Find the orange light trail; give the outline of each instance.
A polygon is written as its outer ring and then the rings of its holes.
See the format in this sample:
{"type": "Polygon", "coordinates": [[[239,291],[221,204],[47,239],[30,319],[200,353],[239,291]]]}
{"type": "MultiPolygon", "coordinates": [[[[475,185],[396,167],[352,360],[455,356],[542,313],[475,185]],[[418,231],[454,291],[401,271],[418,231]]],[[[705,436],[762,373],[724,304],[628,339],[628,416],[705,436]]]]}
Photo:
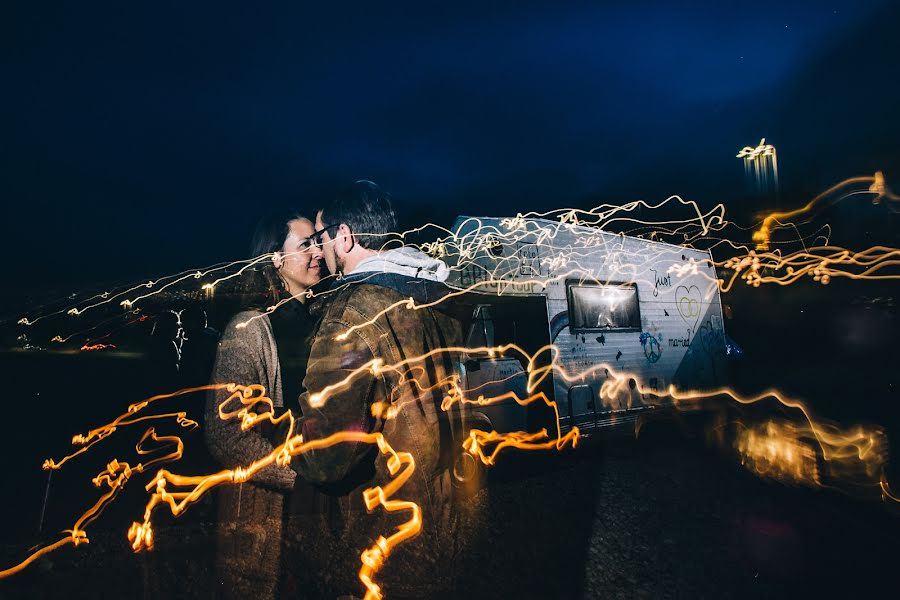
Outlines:
{"type": "MultiPolygon", "coordinates": [[[[77,545],[89,542],[85,528],[99,516],[105,507],[112,501],[134,473],[142,473],[148,468],[161,463],[179,460],[183,453],[183,442],[178,436],[158,436],[154,428],[149,427],[134,447],[139,455],[148,455],[167,445],[175,446],[173,451],[144,463],[138,463],[133,467],[114,458],[102,472],[92,479],[93,486],[100,488],[105,484],[110,489],[100,497],[95,504],[78,518],[71,529],[64,531],[67,535],[59,540],[35,551],[19,564],[0,571],[0,580],[21,571],[38,558],[69,544],[77,545]],[[160,444],[160,448],[148,450],[144,447],[147,440],[160,444]]],[[[78,450],[58,460],[46,459],[41,467],[45,470],[51,471],[61,469],[64,464],[78,456],[122,427],[145,421],[172,418],[182,427],[192,429],[200,426],[181,412],[135,417],[136,413],[156,402],[194,392],[222,388],[226,385],[216,384],[180,390],[169,394],[157,395],[129,406],[126,412],[107,424],[92,430],[85,434],[76,434],[72,439],[72,445],[82,446],[78,450]]]]}
{"type": "Polygon", "coordinates": [[[212,384],[208,385],[183,389],[172,393],[156,395],[128,407],[127,411],[109,423],[93,429],[84,434],[77,434],[72,437],[72,445],[82,446],[81,448],[57,461],[50,459],[45,460],[43,464],[43,470],[56,470],[61,468],[63,464],[86,451],[91,447],[115,432],[118,428],[149,420],[168,418],[174,417],[179,425],[186,428],[194,428],[199,426],[196,422],[187,418],[186,413],[181,412],[135,417],[136,414],[151,404],[164,400],[196,392],[227,388],[227,384],[212,384]]]}
{"type": "MultiPolygon", "coordinates": [[[[252,463],[248,467],[229,470],[206,476],[180,476],[161,469],[145,489],[153,492],[146,507],[143,523],[134,522],[128,532],[128,538],[135,551],[153,548],[152,513],[159,504],[166,504],[175,517],[183,513],[190,505],[216,485],[246,482],[261,469],[311,450],[323,449],[340,443],[355,442],[377,445],[381,454],[387,456],[387,466],[393,478],[385,487],[378,486],[364,490],[363,497],[369,513],[380,505],[388,512],[409,511],[409,519],[397,527],[395,532],[388,536],[379,536],[373,545],[362,552],[359,578],[366,588],[365,600],[382,599],[380,587],[374,582],[374,577],[396,546],[418,534],[422,525],[420,507],[413,502],[391,498],[407,481],[415,469],[414,459],[408,452],[396,452],[385,440],[381,433],[347,432],[336,433],[323,439],[304,442],[301,435],[293,436],[268,456],[252,463]],[[190,487],[190,491],[170,492],[168,485],[179,487],[190,487]]],[[[239,394],[241,386],[235,386],[239,394]]]]}
{"type": "Polygon", "coordinates": [[[79,349],[82,351],[98,351],[106,349],[115,349],[117,345],[111,344],[98,343],[98,344],[89,345],[85,344],[79,349]]]}
{"type": "MultiPolygon", "coordinates": [[[[893,499],[883,472],[887,462],[887,449],[883,431],[875,427],[856,426],[848,428],[842,428],[818,419],[804,402],[786,396],[777,390],[770,389],[755,395],[742,395],[728,387],[705,391],[679,390],[671,385],[664,396],[670,398],[675,408],[693,410],[705,401],[720,401],[726,398],[739,405],[752,405],[768,399],[773,399],[783,406],[798,411],[803,417],[802,433],[809,436],[818,448],[832,475],[840,479],[862,478],[864,486],[878,485],[884,490],[883,499],[893,499]]],[[[659,392],[643,384],[635,374],[616,369],[614,365],[600,363],[578,373],[569,373],[554,360],[559,351],[554,345],[548,345],[532,355],[528,365],[529,380],[528,389],[533,390],[550,373],[568,382],[576,382],[602,371],[609,374],[599,390],[599,398],[604,405],[614,409],[620,407],[619,393],[629,387],[629,379],[635,379],[637,391],[642,395],[661,396],[659,392]],[[554,359],[549,365],[541,368],[534,368],[536,358],[545,352],[550,352],[554,359]]],[[[511,348],[528,356],[522,349],[514,346],[496,348],[501,353],[511,348]]]]}
{"type": "Polygon", "coordinates": [[[396,545],[417,535],[421,529],[421,508],[413,502],[393,498],[415,470],[415,461],[410,453],[394,451],[380,432],[370,433],[347,431],[336,433],[322,439],[304,442],[301,435],[293,435],[295,420],[289,411],[277,419],[272,416],[272,402],[261,385],[246,386],[231,384],[227,387],[233,394],[219,406],[220,418],[238,418],[244,431],[264,420],[277,424],[288,421],[288,438],[268,455],[246,466],[203,476],[182,476],[161,469],[145,488],[153,493],[145,509],[143,523],[134,522],[128,532],[128,538],[135,551],[153,548],[152,513],[159,504],[166,504],[176,518],[208,491],[218,485],[244,482],[251,479],[255,473],[274,464],[287,468],[290,458],[308,451],[326,448],[340,443],[353,442],[375,444],[382,455],[386,456],[388,469],[393,478],[387,485],[370,488],[363,492],[364,502],[370,512],[380,505],[388,512],[409,511],[411,517],[388,536],[379,536],[373,545],[362,552],[359,577],[366,589],[365,600],[382,599],[381,589],[373,580],[396,545]],[[243,408],[227,413],[224,406],[234,399],[240,399],[243,408]],[[267,410],[256,414],[252,409],[258,404],[263,404],[267,410]],[[169,491],[169,486],[190,489],[187,491],[169,491]]]}
{"type": "MultiPolygon", "coordinates": [[[[93,485],[98,488],[106,485],[109,489],[86,511],[77,519],[72,528],[62,532],[67,535],[55,542],[39,549],[15,566],[0,571],[0,579],[4,579],[21,571],[38,558],[69,544],[76,546],[89,543],[86,527],[97,518],[114,499],[134,473],[142,473],[147,469],[161,463],[179,460],[183,454],[184,444],[178,436],[158,436],[151,426],[144,434],[136,446],[137,453],[141,455],[150,454],[168,445],[175,447],[171,452],[132,467],[126,462],[120,462],[115,459],[108,464],[105,470],[92,479],[93,485]],[[149,450],[143,446],[147,440],[160,444],[160,448],[149,450]]],[[[46,462],[44,468],[59,468],[64,460],[54,467],[48,467],[46,462]]]]}
{"type": "Polygon", "coordinates": [[[878,481],[881,485],[887,485],[882,476],[887,455],[884,434],[877,430],[867,430],[859,426],[845,430],[826,424],[819,424],[815,427],[782,420],[770,419],[763,423],[744,428],[738,433],[734,445],[741,455],[743,464],[757,475],[806,485],[827,486],[827,477],[839,478],[849,483],[858,476],[862,476],[864,482],[878,481]],[[820,469],[815,450],[816,441],[828,456],[820,469]]]}
{"type": "Polygon", "coordinates": [[[629,381],[634,379],[638,393],[655,397],[664,396],[670,398],[676,408],[695,409],[704,401],[727,399],[741,405],[755,404],[767,399],[774,399],[785,407],[799,411],[802,415],[809,434],[815,441],[824,460],[838,467],[852,459],[860,461],[864,464],[885,465],[886,453],[882,440],[883,433],[878,429],[859,426],[844,430],[816,418],[804,402],[786,396],[774,389],[750,396],[742,395],[727,387],[703,392],[679,390],[671,385],[664,395],[644,385],[635,374],[621,370],[608,363],[599,363],[577,373],[571,373],[557,363],[558,347],[547,344],[532,355],[513,343],[494,347],[438,349],[425,355],[387,366],[372,362],[362,366],[317,398],[320,406],[357,376],[391,370],[401,374],[417,361],[444,352],[484,353],[493,356],[507,356],[511,353],[521,355],[527,364],[529,398],[522,399],[509,392],[493,397],[466,398],[455,380],[439,382],[439,386],[450,384],[450,391],[440,406],[445,412],[455,403],[481,405],[493,404],[511,399],[522,405],[541,400],[555,411],[557,428],[556,437],[548,439],[547,431],[499,433],[473,430],[465,444],[467,450],[488,465],[493,465],[497,454],[502,448],[513,447],[524,449],[561,449],[568,443],[576,445],[580,434],[576,428],[562,436],[557,405],[542,393],[533,394],[538,386],[550,375],[571,383],[584,380],[602,371],[608,376],[599,389],[599,397],[603,405],[613,409],[622,408],[623,395],[628,397],[629,381]],[[535,361],[549,351],[552,361],[547,365],[538,368],[535,361]],[[480,447],[487,443],[498,443],[493,453],[487,455],[480,447]]]}
{"type": "MultiPolygon", "coordinates": [[[[889,489],[885,474],[887,462],[887,447],[884,432],[879,428],[860,425],[842,428],[834,424],[818,419],[804,402],[786,396],[774,389],[750,396],[741,395],[729,388],[722,388],[705,392],[678,391],[671,385],[668,391],[676,407],[692,408],[699,402],[720,397],[727,398],[741,405],[752,405],[768,399],[774,399],[783,406],[797,411],[803,416],[803,423],[771,422],[743,429],[734,443],[736,448],[743,455],[745,465],[758,474],[775,476],[813,485],[819,484],[819,472],[809,466],[814,459],[802,448],[810,448],[802,441],[807,438],[820,454],[832,478],[868,487],[878,486],[882,491],[889,489]]],[[[881,493],[884,500],[897,500],[888,493],[881,493]]]]}
{"type": "Polygon", "coordinates": [[[840,247],[824,246],[795,252],[783,256],[780,252],[751,252],[745,256],[716,262],[716,266],[733,270],[731,277],[720,281],[720,288],[723,293],[730,291],[735,281],[740,279],[755,287],[765,284],[788,285],[810,275],[814,280],[826,285],[836,276],[859,280],[864,279],[873,280],[900,279],[900,273],[894,272],[883,273],[882,271],[900,266],[900,249],[881,246],[875,246],[863,251],[855,252],[840,247]]]}
{"type": "Polygon", "coordinates": [[[884,200],[895,202],[900,201],[898,197],[890,192],[885,183],[883,174],[879,171],[870,177],[856,177],[847,179],[833,186],[815,197],[802,207],[790,211],[769,213],[763,218],[758,230],[752,234],[752,239],[756,244],[756,250],[768,250],[773,227],[777,225],[783,227],[786,220],[803,216],[810,217],[825,207],[836,203],[850,196],[862,194],[872,196],[872,202],[877,204],[884,200]],[[851,191],[838,196],[837,193],[857,184],[870,184],[866,191],[859,190],[851,191]]]}

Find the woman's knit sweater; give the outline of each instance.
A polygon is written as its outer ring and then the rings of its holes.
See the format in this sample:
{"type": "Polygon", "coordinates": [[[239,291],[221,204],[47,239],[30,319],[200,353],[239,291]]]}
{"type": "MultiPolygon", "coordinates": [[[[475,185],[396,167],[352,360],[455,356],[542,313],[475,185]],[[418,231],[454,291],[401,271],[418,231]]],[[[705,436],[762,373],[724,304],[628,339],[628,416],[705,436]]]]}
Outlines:
{"type": "MultiPolygon", "coordinates": [[[[237,314],[227,326],[220,341],[211,379],[212,383],[262,384],[275,407],[282,407],[284,403],[282,395],[282,377],[277,348],[269,316],[253,311],[246,311],[237,314]]],[[[265,457],[274,450],[272,443],[264,437],[258,426],[247,431],[241,431],[239,419],[221,420],[218,412],[219,406],[231,396],[227,390],[222,389],[212,391],[207,395],[205,433],[206,443],[213,458],[226,468],[248,465],[255,460],[265,457]]],[[[288,493],[293,487],[296,474],[291,468],[273,465],[255,474],[251,482],[288,493]]]]}

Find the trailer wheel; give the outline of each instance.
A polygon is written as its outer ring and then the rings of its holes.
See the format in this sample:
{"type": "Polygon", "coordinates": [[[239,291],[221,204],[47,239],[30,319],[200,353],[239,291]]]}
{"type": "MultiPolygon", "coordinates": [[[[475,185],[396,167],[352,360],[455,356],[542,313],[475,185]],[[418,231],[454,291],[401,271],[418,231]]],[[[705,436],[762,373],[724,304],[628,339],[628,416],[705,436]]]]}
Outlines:
{"type": "Polygon", "coordinates": [[[453,465],[452,475],[455,484],[462,487],[468,487],[474,483],[480,483],[483,476],[484,466],[480,461],[465,450],[460,450],[457,455],[453,465]]]}
{"type": "MultiPolygon", "coordinates": [[[[467,496],[471,496],[478,492],[484,485],[486,477],[486,467],[480,460],[465,450],[460,443],[454,453],[451,471],[451,478],[454,488],[467,496]]],[[[470,434],[466,429],[464,439],[470,434]]]]}

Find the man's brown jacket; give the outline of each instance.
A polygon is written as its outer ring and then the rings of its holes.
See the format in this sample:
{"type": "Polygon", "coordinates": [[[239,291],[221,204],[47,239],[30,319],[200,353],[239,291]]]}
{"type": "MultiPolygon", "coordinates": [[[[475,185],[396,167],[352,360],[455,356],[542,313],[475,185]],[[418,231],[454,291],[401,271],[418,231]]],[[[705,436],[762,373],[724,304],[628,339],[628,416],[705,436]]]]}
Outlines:
{"type": "MultiPolygon", "coordinates": [[[[448,547],[451,491],[450,472],[454,440],[440,406],[455,373],[457,354],[452,348],[461,346],[461,324],[442,307],[417,308],[441,298],[450,290],[442,283],[394,274],[365,273],[337,283],[312,346],[304,387],[308,390],[300,398],[303,441],[319,440],[339,432],[381,432],[393,451],[410,453],[415,461],[415,472],[392,499],[414,501],[421,509],[423,528],[417,538],[399,545],[375,579],[384,581],[387,594],[420,591],[423,577],[432,582],[439,577],[448,547]]],[[[358,442],[346,442],[295,457],[291,465],[303,479],[314,484],[328,498],[324,503],[320,497],[311,513],[326,513],[327,529],[315,544],[323,545],[330,536],[334,552],[351,553],[349,564],[337,556],[328,557],[333,568],[359,568],[359,554],[381,536],[388,537],[411,515],[407,510],[389,513],[379,506],[369,514],[363,501],[363,490],[392,482],[386,459],[374,445],[358,442]]]]}

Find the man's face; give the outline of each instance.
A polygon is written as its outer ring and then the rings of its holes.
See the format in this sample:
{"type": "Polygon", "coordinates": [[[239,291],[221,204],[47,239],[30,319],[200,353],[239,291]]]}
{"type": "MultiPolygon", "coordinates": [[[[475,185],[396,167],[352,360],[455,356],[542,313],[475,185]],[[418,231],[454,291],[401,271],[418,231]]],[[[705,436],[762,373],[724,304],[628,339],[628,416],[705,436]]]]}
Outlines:
{"type": "MultiPolygon", "coordinates": [[[[344,264],[343,258],[337,249],[335,241],[330,234],[334,229],[322,233],[321,238],[323,243],[322,250],[326,265],[330,273],[334,274],[343,272],[344,264]]],[[[322,220],[322,212],[320,209],[316,214],[315,228],[317,231],[326,228],[322,220]]]]}

